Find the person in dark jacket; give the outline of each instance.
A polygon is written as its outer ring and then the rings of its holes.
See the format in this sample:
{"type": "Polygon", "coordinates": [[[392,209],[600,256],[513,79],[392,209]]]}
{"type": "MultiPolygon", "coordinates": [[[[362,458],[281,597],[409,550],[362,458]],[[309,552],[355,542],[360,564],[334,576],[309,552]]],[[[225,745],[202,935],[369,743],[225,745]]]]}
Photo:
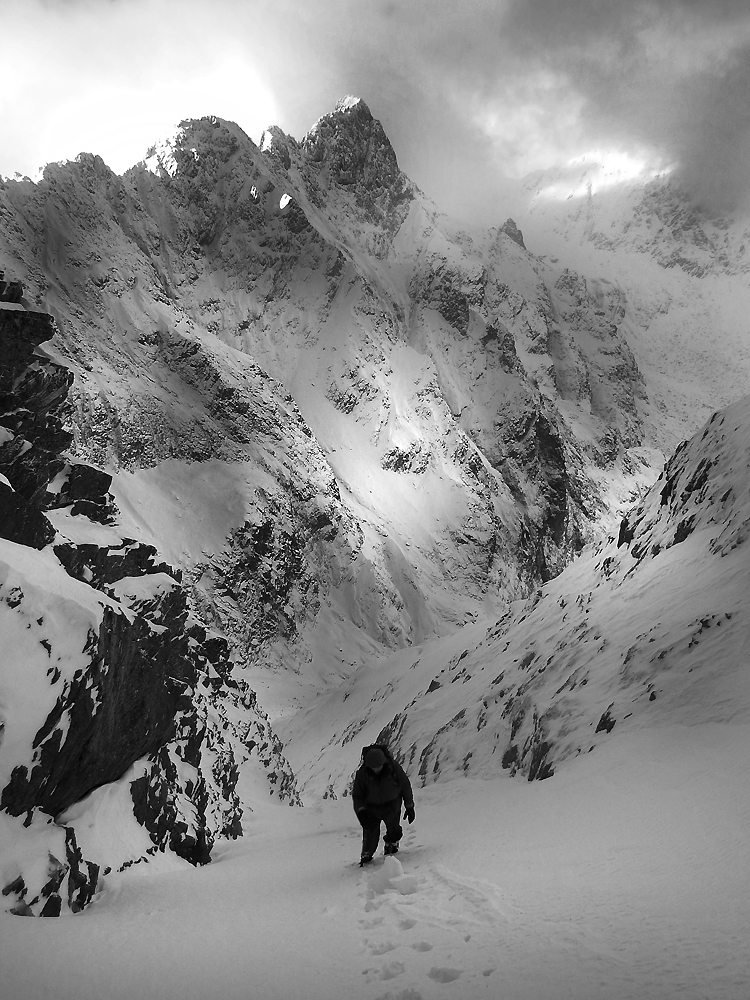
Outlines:
{"type": "Polygon", "coordinates": [[[405,810],[404,816],[410,824],[414,821],[415,815],[412,788],[408,777],[400,765],[379,746],[372,746],[365,751],[363,763],[355,774],[352,790],[353,807],[363,830],[361,866],[371,861],[379,843],[382,821],[386,826],[384,850],[386,855],[398,853],[398,845],[403,833],[400,823],[400,815],[402,804],[405,810]]]}

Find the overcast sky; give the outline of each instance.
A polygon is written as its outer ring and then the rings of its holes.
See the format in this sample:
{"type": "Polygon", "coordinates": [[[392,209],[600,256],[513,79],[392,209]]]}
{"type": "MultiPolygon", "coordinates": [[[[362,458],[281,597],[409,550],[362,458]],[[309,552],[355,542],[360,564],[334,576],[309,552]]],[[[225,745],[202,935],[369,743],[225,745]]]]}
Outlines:
{"type": "Polygon", "coordinates": [[[503,178],[561,163],[594,150],[615,150],[677,168],[697,199],[714,211],[732,210],[750,191],[750,2],[746,0],[423,0],[0,0],[0,174],[30,173],[47,161],[73,157],[82,150],[97,152],[119,173],[143,157],[148,146],[182,118],[213,114],[234,120],[257,142],[264,127],[272,123],[299,138],[346,93],[361,96],[384,125],[404,170],[445,208],[473,216],[502,190],[503,178]]]}

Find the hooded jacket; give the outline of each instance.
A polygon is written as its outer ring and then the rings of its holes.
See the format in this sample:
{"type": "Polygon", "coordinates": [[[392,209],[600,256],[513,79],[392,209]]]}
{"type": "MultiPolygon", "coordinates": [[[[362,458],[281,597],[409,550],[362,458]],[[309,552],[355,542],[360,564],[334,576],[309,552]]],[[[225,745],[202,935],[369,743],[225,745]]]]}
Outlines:
{"type": "Polygon", "coordinates": [[[355,812],[358,812],[370,805],[381,806],[402,799],[406,808],[413,808],[413,794],[410,781],[403,768],[393,759],[387,760],[379,774],[362,764],[356,773],[352,788],[352,799],[355,812]]]}

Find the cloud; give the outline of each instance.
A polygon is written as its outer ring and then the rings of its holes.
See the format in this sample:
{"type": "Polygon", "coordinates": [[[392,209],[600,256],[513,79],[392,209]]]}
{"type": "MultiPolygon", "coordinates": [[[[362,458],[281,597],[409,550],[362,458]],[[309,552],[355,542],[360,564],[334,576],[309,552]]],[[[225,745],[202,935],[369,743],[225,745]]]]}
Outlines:
{"type": "Polygon", "coordinates": [[[405,169],[443,205],[479,217],[503,194],[503,177],[560,163],[593,149],[609,148],[674,167],[695,198],[712,212],[729,211],[747,200],[750,179],[744,167],[750,144],[750,12],[746,0],[467,0],[348,0],[312,5],[302,0],[277,0],[263,6],[255,58],[262,62],[293,133],[298,134],[345,92],[359,93],[383,122],[405,169]]]}
{"type": "Polygon", "coordinates": [[[531,53],[563,78],[569,91],[582,99],[579,121],[582,139],[650,152],[675,165],[684,185],[711,211],[733,210],[747,200],[749,179],[745,166],[750,140],[750,11],[743,0],[662,0],[629,4],[605,0],[594,4],[585,0],[557,5],[547,0],[530,0],[515,5],[507,24],[510,34],[523,54],[531,53]]]}
{"type": "Polygon", "coordinates": [[[0,173],[11,176],[15,171],[32,174],[47,161],[75,157],[81,150],[100,154],[113,169],[121,172],[144,156],[148,147],[184,118],[213,114],[238,121],[255,138],[279,114],[272,95],[230,30],[207,31],[207,4],[153,0],[7,0],[3,7],[3,57],[0,61],[0,117],[4,136],[0,149],[0,173]]]}
{"type": "Polygon", "coordinates": [[[7,150],[35,141],[40,150],[71,136],[126,133],[131,150],[137,134],[149,134],[148,143],[177,118],[212,113],[235,120],[252,135],[271,122],[299,137],[347,92],[363,97],[383,123],[405,171],[446,209],[493,222],[501,215],[506,176],[561,163],[590,150],[608,148],[674,165],[696,199],[713,212],[731,211],[748,198],[750,137],[750,12],[744,0],[340,0],[6,0],[4,61],[0,75],[6,158],[0,165],[7,173],[7,150]]]}

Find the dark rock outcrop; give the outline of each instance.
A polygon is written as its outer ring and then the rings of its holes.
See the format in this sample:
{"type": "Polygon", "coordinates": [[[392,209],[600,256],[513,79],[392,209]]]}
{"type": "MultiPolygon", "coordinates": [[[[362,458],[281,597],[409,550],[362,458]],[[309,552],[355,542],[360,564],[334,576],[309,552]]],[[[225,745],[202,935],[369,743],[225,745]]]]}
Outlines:
{"type": "Polygon", "coordinates": [[[354,98],[346,98],[338,104],[332,113],[321,118],[299,144],[300,151],[317,182],[316,187],[332,184],[349,189],[354,195],[357,204],[377,223],[392,231],[397,229],[403,219],[412,195],[412,186],[399,167],[395,153],[379,121],[373,117],[364,101],[354,98]]]}
{"type": "Polygon", "coordinates": [[[70,444],[73,435],[64,430],[61,412],[73,377],[72,373],[34,354],[35,348],[54,334],[53,318],[45,314],[20,311],[0,310],[0,341],[2,345],[0,356],[0,472],[7,482],[0,481],[0,535],[18,543],[41,549],[53,539],[54,531],[42,512],[46,505],[48,484],[64,465],[58,454],[70,444]]]}
{"type": "Polygon", "coordinates": [[[47,863],[41,878],[37,870],[29,874],[23,872],[9,882],[0,890],[10,903],[9,912],[21,916],[57,917],[64,909],[74,913],[80,912],[91,902],[98,888],[100,877],[99,865],[84,860],[78,846],[73,828],[66,827],[57,829],[60,859],[50,851],[47,856],[47,863]]]}
{"type": "MultiPolygon", "coordinates": [[[[118,780],[139,760],[141,773],[130,783],[135,818],[147,828],[156,849],[170,849],[196,864],[207,863],[216,836],[240,836],[243,805],[236,792],[240,764],[255,756],[268,775],[271,793],[294,804],[299,802],[293,776],[267,720],[247,686],[233,679],[228,642],[198,622],[190,611],[190,589],[182,585],[182,574],[158,558],[153,546],[128,538],[110,544],[74,542],[59,538],[53,550],[68,576],[100,595],[91,606],[100,608],[87,632],[73,621],[65,644],[80,642],[79,669],[62,677],[56,662],[66,669],[54,633],[44,633],[44,615],[37,618],[41,644],[50,658],[49,684],[61,686],[53,707],[32,740],[30,765],[17,763],[0,793],[0,807],[12,816],[58,816],[98,787],[118,780]]],[[[73,440],[62,424],[72,373],[33,351],[54,332],[50,317],[7,310],[0,313],[8,348],[0,362],[0,429],[4,429],[0,457],[0,504],[4,538],[40,549],[54,540],[55,532],[43,510],[53,510],[75,516],[77,522],[114,526],[118,513],[109,490],[113,479],[108,473],[73,461],[63,453],[73,440]]],[[[66,834],[66,861],[50,861],[50,876],[44,886],[32,890],[20,876],[4,893],[16,900],[12,912],[47,916],[84,908],[97,886],[98,865],[81,860],[72,827],[66,834]]],[[[21,587],[5,594],[0,593],[9,609],[27,617],[32,609],[21,587]]]]}
{"type": "Polygon", "coordinates": [[[504,233],[525,251],[527,249],[525,245],[522,232],[512,218],[508,218],[504,224],[500,228],[500,232],[504,233]]]}
{"type": "Polygon", "coordinates": [[[90,635],[86,650],[90,657],[90,668],[67,684],[34,741],[35,761],[31,770],[22,765],[14,769],[9,783],[1,792],[0,807],[15,816],[36,808],[55,816],[102,784],[119,779],[134,761],[154,752],[175,737],[177,713],[190,708],[190,694],[197,681],[197,655],[188,648],[189,638],[184,630],[187,614],[185,596],[179,588],[172,588],[158,601],[150,602],[150,618],[140,614],[131,619],[107,605],[98,635],[90,635]],[[67,731],[64,735],[60,722],[65,714],[67,731]],[[158,620],[159,631],[152,627],[158,620]]]}
{"type": "Polygon", "coordinates": [[[6,282],[4,272],[0,270],[0,302],[4,302],[16,304],[20,303],[23,297],[23,287],[21,282],[15,281],[6,282]]]}
{"type": "Polygon", "coordinates": [[[49,521],[40,510],[32,507],[9,486],[0,481],[0,535],[12,541],[41,550],[53,540],[55,533],[49,521]]]}

